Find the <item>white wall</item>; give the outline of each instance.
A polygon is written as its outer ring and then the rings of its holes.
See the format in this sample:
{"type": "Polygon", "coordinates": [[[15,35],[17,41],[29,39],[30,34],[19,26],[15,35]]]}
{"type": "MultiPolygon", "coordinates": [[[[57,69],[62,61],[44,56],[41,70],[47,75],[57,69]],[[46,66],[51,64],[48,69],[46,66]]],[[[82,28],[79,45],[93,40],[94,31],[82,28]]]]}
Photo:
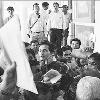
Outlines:
{"type": "Polygon", "coordinates": [[[95,52],[99,52],[100,54],[100,12],[99,14],[100,10],[99,12],[100,8],[100,1],[98,0],[99,1],[95,1],[95,29],[96,39],[95,48],[95,52]]]}

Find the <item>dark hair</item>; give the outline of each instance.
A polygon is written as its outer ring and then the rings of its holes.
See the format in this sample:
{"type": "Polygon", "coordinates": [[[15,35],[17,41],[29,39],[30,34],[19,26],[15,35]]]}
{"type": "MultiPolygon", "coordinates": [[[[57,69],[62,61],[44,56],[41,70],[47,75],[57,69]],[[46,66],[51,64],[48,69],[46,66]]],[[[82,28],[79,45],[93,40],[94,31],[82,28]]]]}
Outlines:
{"type": "Polygon", "coordinates": [[[56,55],[61,56],[63,56],[63,52],[61,48],[60,48],[55,51],[56,53],[56,55]]]}
{"type": "Polygon", "coordinates": [[[88,57],[91,58],[93,58],[95,62],[99,64],[100,66],[100,53],[96,52],[92,54],[88,57]]]}
{"type": "Polygon", "coordinates": [[[25,47],[28,47],[30,44],[26,42],[24,42],[25,47]]]}
{"type": "Polygon", "coordinates": [[[56,4],[59,6],[59,3],[55,2],[53,3],[53,7],[55,3],[56,4]]]}
{"type": "Polygon", "coordinates": [[[34,5],[40,5],[38,3],[34,3],[33,6],[34,9],[34,5]]]}
{"type": "Polygon", "coordinates": [[[54,52],[54,45],[52,44],[47,40],[44,40],[40,42],[39,46],[44,45],[48,45],[49,46],[49,50],[51,53],[54,52]]]}
{"type": "Polygon", "coordinates": [[[14,11],[14,8],[10,6],[7,8],[7,12],[9,10],[14,11]]]}
{"type": "Polygon", "coordinates": [[[73,41],[77,41],[79,44],[80,45],[81,45],[81,41],[77,38],[75,38],[71,40],[70,43],[71,45],[73,41]]]}
{"type": "Polygon", "coordinates": [[[72,50],[71,46],[67,45],[68,46],[64,46],[61,48],[63,52],[64,51],[68,50],[72,51],[72,50]]]}
{"type": "Polygon", "coordinates": [[[42,5],[42,7],[46,7],[50,4],[47,2],[43,2],[42,5]]]}
{"type": "Polygon", "coordinates": [[[34,55],[34,51],[33,53],[32,49],[26,49],[27,54],[32,54],[33,57],[34,55]]]}
{"type": "Polygon", "coordinates": [[[0,76],[4,74],[4,72],[3,68],[0,67],[0,76]]]}
{"type": "Polygon", "coordinates": [[[62,8],[67,8],[68,10],[68,6],[67,5],[63,5],[62,8]]]}
{"type": "Polygon", "coordinates": [[[96,52],[92,54],[88,57],[91,59],[93,59],[97,66],[97,68],[100,72],[100,53],[96,52]]]}

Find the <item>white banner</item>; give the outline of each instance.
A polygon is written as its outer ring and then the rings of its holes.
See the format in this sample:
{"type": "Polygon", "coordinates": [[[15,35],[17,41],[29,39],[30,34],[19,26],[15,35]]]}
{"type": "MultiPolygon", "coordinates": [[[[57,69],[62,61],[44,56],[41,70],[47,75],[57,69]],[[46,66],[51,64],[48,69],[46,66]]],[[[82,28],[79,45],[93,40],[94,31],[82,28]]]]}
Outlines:
{"type": "Polygon", "coordinates": [[[20,25],[19,18],[16,16],[13,17],[13,18],[8,21],[10,22],[6,22],[8,23],[4,25],[0,30],[0,38],[2,41],[7,54],[11,60],[11,61],[15,61],[17,64],[17,86],[32,92],[36,94],[38,94],[38,92],[36,88],[36,86],[33,79],[33,75],[28,61],[25,50],[24,46],[22,42],[21,37],[20,25]]]}

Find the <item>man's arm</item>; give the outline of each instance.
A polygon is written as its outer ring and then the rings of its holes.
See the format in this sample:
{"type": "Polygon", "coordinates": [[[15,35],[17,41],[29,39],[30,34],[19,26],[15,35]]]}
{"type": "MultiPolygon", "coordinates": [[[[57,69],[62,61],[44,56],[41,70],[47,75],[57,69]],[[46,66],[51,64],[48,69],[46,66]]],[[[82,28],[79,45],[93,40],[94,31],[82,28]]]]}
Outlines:
{"type": "Polygon", "coordinates": [[[1,84],[0,85],[0,100],[10,100],[10,98],[17,97],[19,96],[17,94],[17,96],[14,94],[13,93],[15,90],[17,80],[16,69],[16,64],[14,61],[11,66],[9,66],[11,65],[7,66],[7,68],[4,73],[1,84]]]}

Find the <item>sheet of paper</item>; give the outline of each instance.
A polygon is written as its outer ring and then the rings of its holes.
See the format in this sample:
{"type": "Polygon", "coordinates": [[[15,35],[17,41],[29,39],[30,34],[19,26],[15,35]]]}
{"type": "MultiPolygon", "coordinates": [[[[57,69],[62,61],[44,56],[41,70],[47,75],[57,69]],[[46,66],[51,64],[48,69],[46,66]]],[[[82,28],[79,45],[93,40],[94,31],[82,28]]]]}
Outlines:
{"type": "Polygon", "coordinates": [[[56,70],[52,69],[48,71],[44,76],[44,79],[47,80],[43,82],[45,83],[49,81],[53,84],[57,82],[61,77],[62,75],[56,70]]]}
{"type": "Polygon", "coordinates": [[[16,61],[17,65],[17,86],[30,91],[36,94],[38,94],[38,92],[36,88],[36,86],[33,80],[33,75],[30,68],[29,62],[28,62],[24,46],[22,41],[21,38],[20,24],[19,19],[17,16],[15,16],[0,29],[0,39],[1,39],[7,54],[11,61],[16,61]]]}

